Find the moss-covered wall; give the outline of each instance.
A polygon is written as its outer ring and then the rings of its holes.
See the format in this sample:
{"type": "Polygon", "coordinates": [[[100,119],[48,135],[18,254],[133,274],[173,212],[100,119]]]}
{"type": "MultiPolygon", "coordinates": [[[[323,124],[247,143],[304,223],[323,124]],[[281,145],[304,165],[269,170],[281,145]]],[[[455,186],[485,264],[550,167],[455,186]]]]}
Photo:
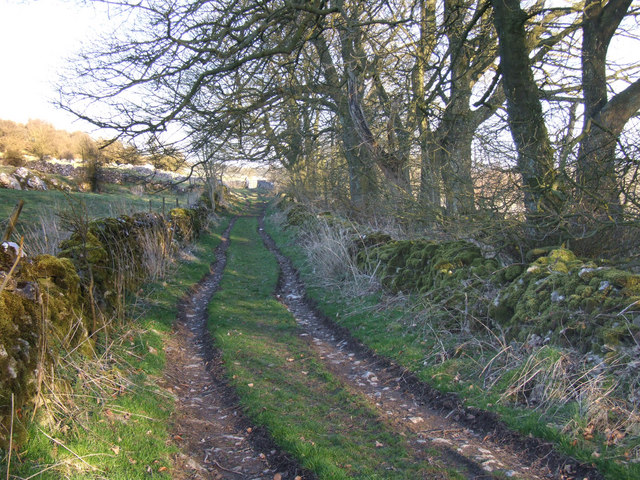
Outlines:
{"type": "Polygon", "coordinates": [[[621,345],[633,345],[640,329],[640,275],[580,260],[571,251],[560,248],[547,251],[526,265],[516,264],[501,267],[495,259],[485,259],[476,245],[461,241],[437,243],[425,240],[390,241],[369,249],[361,249],[355,258],[361,268],[377,272],[383,284],[392,291],[428,293],[436,300],[446,298],[449,305],[457,302],[460,310],[468,309],[470,298],[492,292],[491,296],[485,296],[482,311],[472,313],[483,316],[487,314],[503,328],[509,337],[524,341],[534,334],[550,342],[572,347],[582,351],[611,352],[621,345]],[[478,282],[491,283],[491,288],[476,289],[478,282]]]}
{"type": "MultiPolygon", "coordinates": [[[[77,347],[90,353],[93,346],[88,337],[95,326],[91,303],[104,315],[119,307],[125,292],[139,286],[146,278],[146,271],[143,264],[145,243],[149,241],[150,233],[166,243],[167,254],[180,243],[192,240],[200,233],[209,210],[200,204],[193,208],[172,209],[166,219],[160,215],[143,213],[115,218],[102,218],[82,226],[62,244],[60,257],[42,255],[32,258],[21,257],[11,275],[8,274],[15,262],[17,250],[11,246],[0,247],[0,286],[7,279],[4,289],[0,293],[0,448],[7,446],[12,413],[24,411],[37,389],[38,370],[48,369],[60,353],[77,347]],[[15,409],[11,412],[12,396],[15,409]]],[[[19,443],[23,425],[18,420],[14,424],[14,441],[19,443]]]]}
{"type": "MultiPolygon", "coordinates": [[[[436,242],[425,239],[411,240],[394,240],[386,234],[372,233],[365,235],[354,235],[351,250],[359,268],[377,274],[384,286],[393,292],[415,293],[429,296],[431,302],[437,302],[450,313],[465,312],[476,318],[495,322],[510,340],[530,341],[534,337],[542,342],[568,346],[584,352],[590,351],[606,356],[622,347],[640,344],[640,275],[577,258],[571,251],[563,248],[536,249],[527,253],[527,263],[505,265],[492,258],[485,258],[477,245],[464,241],[436,242]]],[[[286,205],[289,224],[311,229],[316,218],[301,204],[286,205]]]]}

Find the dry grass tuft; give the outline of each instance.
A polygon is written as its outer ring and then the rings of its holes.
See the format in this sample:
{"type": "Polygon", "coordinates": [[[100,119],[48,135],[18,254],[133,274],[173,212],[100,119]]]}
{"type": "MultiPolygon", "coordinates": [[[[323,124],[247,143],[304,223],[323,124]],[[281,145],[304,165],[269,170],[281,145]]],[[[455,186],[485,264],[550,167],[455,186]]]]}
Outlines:
{"type": "Polygon", "coordinates": [[[39,221],[37,225],[30,225],[25,228],[24,236],[27,253],[30,257],[42,254],[57,255],[59,252],[59,244],[70,236],[70,232],[65,228],[60,220],[58,213],[59,209],[55,207],[39,215],[39,221]]]}
{"type": "Polygon", "coordinates": [[[359,269],[352,254],[354,250],[355,225],[339,226],[330,225],[326,219],[320,218],[313,228],[301,235],[301,244],[305,251],[309,262],[317,278],[318,285],[329,288],[340,288],[347,296],[358,297],[377,290],[381,287],[374,271],[365,273],[359,269]]]}

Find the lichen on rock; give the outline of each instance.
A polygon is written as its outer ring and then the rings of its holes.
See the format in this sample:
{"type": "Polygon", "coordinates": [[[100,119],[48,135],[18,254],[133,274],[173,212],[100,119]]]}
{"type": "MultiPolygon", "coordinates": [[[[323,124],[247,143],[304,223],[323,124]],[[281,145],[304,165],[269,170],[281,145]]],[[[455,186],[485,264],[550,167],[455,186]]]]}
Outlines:
{"type": "Polygon", "coordinates": [[[620,344],[633,342],[632,334],[638,329],[619,314],[624,310],[631,313],[640,309],[640,276],[608,267],[598,267],[592,262],[585,262],[579,259],[569,250],[561,248],[548,251],[547,255],[536,258],[517,280],[506,285],[490,310],[492,317],[507,328],[516,339],[523,340],[532,333],[543,334],[548,331],[553,332],[553,341],[583,351],[610,349],[620,344]],[[625,328],[614,327],[623,323],[625,328]]]}

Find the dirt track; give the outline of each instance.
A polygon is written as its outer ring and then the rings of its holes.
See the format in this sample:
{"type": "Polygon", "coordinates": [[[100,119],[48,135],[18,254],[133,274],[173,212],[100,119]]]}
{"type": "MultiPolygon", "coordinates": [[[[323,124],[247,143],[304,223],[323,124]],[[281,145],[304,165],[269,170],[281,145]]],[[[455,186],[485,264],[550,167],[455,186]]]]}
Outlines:
{"type": "Polygon", "coordinates": [[[296,463],[276,447],[263,430],[253,427],[250,421],[243,415],[234,391],[225,381],[224,367],[206,327],[207,317],[207,307],[213,294],[217,291],[225,268],[229,235],[234,223],[233,219],[224,234],[220,245],[216,250],[216,261],[210,274],[201,280],[181,302],[179,317],[176,322],[171,343],[166,347],[167,365],[164,384],[176,397],[176,415],[173,419],[173,442],[181,451],[176,457],[172,478],[179,480],[222,479],[239,479],[272,480],[280,474],[283,479],[304,475],[304,479],[315,478],[298,467],[296,463]]]}
{"type": "MultiPolygon", "coordinates": [[[[277,296],[285,304],[300,326],[300,335],[349,390],[365,395],[385,422],[392,425],[397,433],[407,438],[413,456],[424,459],[426,450],[439,450],[440,459],[469,479],[504,478],[538,479],[547,478],[596,480],[602,478],[596,471],[554,452],[548,444],[520,437],[507,429],[489,413],[463,408],[454,397],[434,392],[408,372],[377,356],[351,338],[348,333],[319,314],[306,298],[304,287],[290,261],[280,253],[261,226],[260,233],[267,247],[278,259],[281,271],[277,296]]],[[[204,278],[183,301],[173,340],[167,347],[167,386],[176,396],[178,413],[174,420],[174,441],[181,451],[176,460],[177,467],[173,479],[274,479],[315,478],[312,474],[299,468],[293,460],[275,446],[266,432],[255,428],[241,413],[235,393],[224,381],[224,367],[206,330],[206,308],[220,282],[226,262],[225,254],[232,222],[216,252],[216,261],[211,274],[204,278]]]]}

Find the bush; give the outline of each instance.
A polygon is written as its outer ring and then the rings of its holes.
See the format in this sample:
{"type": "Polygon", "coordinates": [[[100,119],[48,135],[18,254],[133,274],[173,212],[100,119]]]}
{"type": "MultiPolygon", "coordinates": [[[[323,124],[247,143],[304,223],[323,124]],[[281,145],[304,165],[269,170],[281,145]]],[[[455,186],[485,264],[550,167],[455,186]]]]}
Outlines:
{"type": "Polygon", "coordinates": [[[20,152],[13,150],[8,150],[4,156],[4,164],[9,166],[18,167],[16,168],[22,167],[27,163],[20,152]]]}

